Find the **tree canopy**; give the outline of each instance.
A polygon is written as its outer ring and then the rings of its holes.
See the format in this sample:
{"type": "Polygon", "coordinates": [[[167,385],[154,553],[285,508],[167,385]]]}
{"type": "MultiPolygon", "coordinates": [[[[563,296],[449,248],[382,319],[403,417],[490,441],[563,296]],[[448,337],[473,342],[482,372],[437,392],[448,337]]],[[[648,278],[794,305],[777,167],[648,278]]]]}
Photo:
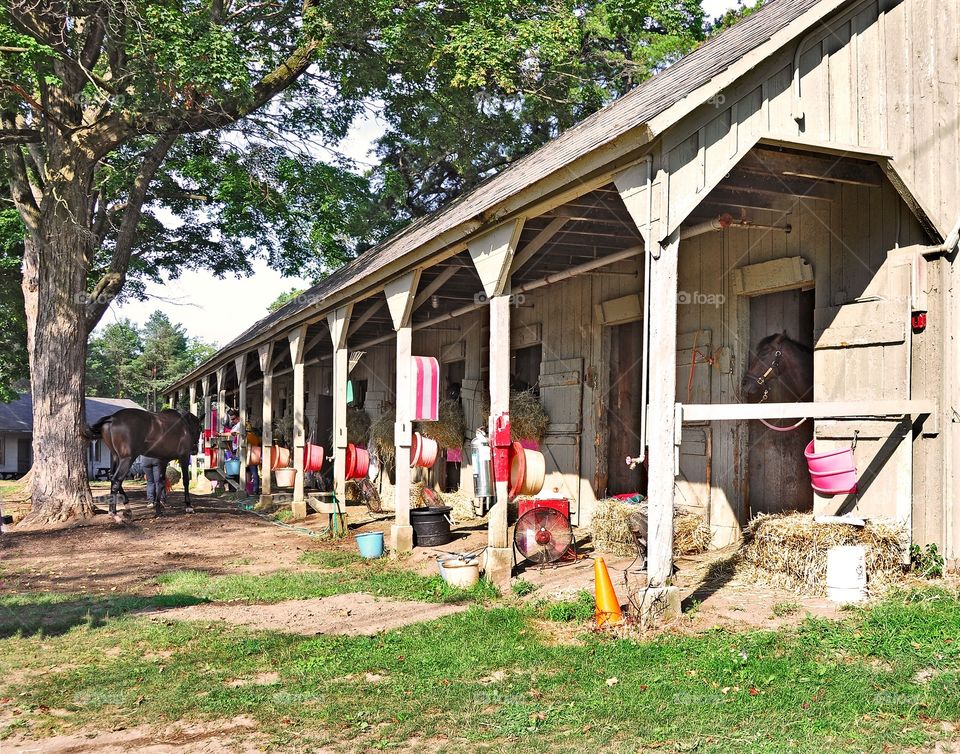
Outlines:
{"type": "Polygon", "coordinates": [[[127,318],[101,328],[90,340],[87,358],[87,394],[132,399],[150,410],[159,410],[163,388],[190,371],[214,353],[215,348],[189,336],[182,325],[174,323],[162,312],[156,310],[141,328],[127,318]]]}
{"type": "Polygon", "coordinates": [[[332,0],[76,0],[9,0],[0,7],[0,171],[24,229],[22,286],[34,408],[34,450],[43,459],[32,479],[33,513],[45,523],[92,515],[81,434],[87,338],[116,296],[140,294],[146,281],[203,269],[217,275],[248,272],[256,255],[285,273],[318,278],[394,230],[477,184],[693,48],[705,35],[699,0],[484,0],[344,3],[332,0]],[[372,107],[387,126],[376,144],[377,166],[362,177],[332,149],[362,112],[372,107]]]}

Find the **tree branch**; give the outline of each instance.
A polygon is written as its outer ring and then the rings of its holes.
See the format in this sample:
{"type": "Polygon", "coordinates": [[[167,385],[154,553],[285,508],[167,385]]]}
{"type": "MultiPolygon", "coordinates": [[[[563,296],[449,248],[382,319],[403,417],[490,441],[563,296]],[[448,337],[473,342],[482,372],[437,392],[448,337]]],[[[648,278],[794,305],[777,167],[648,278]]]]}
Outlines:
{"type": "Polygon", "coordinates": [[[164,134],[158,138],[154,145],[146,152],[143,162],[131,187],[123,214],[109,268],[94,288],[87,305],[86,322],[88,334],[96,326],[112,299],[121,289],[125,282],[133,244],[144,203],[150,183],[177,137],[177,134],[164,134]]]}
{"type": "Polygon", "coordinates": [[[308,68],[313,61],[313,56],[320,43],[316,41],[311,41],[298,48],[278,67],[266,75],[254,86],[252,99],[245,103],[237,102],[227,103],[219,111],[209,110],[198,112],[181,110],[143,117],[135,126],[140,133],[169,134],[180,134],[194,133],[229,125],[262,107],[297,80],[308,68]]]}
{"type": "Polygon", "coordinates": [[[42,140],[42,132],[36,129],[24,128],[5,128],[0,130],[0,145],[22,144],[40,143],[42,140]]]}

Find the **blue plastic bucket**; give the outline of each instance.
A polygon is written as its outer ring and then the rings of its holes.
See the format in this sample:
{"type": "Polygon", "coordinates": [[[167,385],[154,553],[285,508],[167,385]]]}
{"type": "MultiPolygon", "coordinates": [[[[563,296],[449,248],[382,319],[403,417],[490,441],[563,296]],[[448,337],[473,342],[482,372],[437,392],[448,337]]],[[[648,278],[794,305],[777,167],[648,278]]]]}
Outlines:
{"type": "Polygon", "coordinates": [[[365,558],[380,558],[384,553],[384,534],[381,532],[371,532],[357,535],[356,540],[360,554],[365,558]]]}
{"type": "Polygon", "coordinates": [[[232,459],[225,462],[225,469],[227,476],[239,476],[240,472],[240,459],[232,459]]]}

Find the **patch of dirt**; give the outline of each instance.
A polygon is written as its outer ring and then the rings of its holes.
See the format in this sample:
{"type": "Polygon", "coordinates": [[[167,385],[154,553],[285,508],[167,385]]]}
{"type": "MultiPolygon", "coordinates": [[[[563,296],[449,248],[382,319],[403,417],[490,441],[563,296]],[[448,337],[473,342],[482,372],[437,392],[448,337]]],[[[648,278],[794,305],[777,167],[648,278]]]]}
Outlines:
{"type": "MultiPolygon", "coordinates": [[[[194,495],[195,514],[185,515],[181,495],[171,495],[164,517],[155,518],[146,504],[143,489],[129,488],[133,518],[115,525],[107,515],[96,515],[93,519],[71,527],[43,530],[12,531],[0,535],[0,592],[13,593],[23,590],[98,594],[119,593],[153,594],[157,591],[151,581],[159,574],[176,570],[196,569],[215,574],[226,573],[261,574],[295,567],[302,551],[317,548],[316,540],[276,526],[222,499],[194,495]]],[[[320,528],[319,516],[312,516],[304,526],[320,528]]],[[[354,546],[349,539],[343,545],[354,546]]]]}
{"type": "Polygon", "coordinates": [[[427,621],[466,610],[466,606],[434,604],[420,602],[382,599],[363,593],[350,593],[315,599],[290,600],[272,604],[204,604],[140,613],[156,621],[189,620],[230,623],[257,629],[305,635],[327,634],[340,635],[371,635],[419,622],[427,621]]]}
{"type": "Polygon", "coordinates": [[[238,717],[233,719],[214,723],[182,723],[160,730],[145,726],[113,731],[83,731],[36,740],[14,736],[3,742],[3,751],[19,754],[94,754],[117,754],[134,751],[140,754],[169,754],[173,752],[180,754],[256,754],[265,750],[266,741],[256,733],[256,726],[252,718],[238,717]]]}

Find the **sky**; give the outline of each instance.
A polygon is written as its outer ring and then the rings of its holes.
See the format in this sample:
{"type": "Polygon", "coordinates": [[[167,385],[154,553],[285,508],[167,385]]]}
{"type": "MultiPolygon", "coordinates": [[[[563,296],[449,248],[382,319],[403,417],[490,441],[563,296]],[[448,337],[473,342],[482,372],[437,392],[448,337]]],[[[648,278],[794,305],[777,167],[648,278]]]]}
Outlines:
{"type": "MultiPolygon", "coordinates": [[[[186,273],[179,279],[163,285],[149,284],[146,289],[147,299],[113,304],[103,317],[100,327],[125,318],[142,325],[154,310],[162,310],[173,322],[182,324],[189,335],[216,346],[222,346],[267,314],[266,306],[282,293],[294,288],[307,288],[309,280],[293,277],[285,277],[262,261],[253,263],[253,274],[245,278],[230,277],[218,279],[207,273],[186,273]]],[[[355,161],[360,169],[370,167],[373,161],[370,152],[372,144],[383,129],[375,114],[369,114],[359,119],[337,149],[355,161]]],[[[702,5],[709,20],[720,15],[727,9],[736,6],[736,0],[703,0],[702,5]]]]}

